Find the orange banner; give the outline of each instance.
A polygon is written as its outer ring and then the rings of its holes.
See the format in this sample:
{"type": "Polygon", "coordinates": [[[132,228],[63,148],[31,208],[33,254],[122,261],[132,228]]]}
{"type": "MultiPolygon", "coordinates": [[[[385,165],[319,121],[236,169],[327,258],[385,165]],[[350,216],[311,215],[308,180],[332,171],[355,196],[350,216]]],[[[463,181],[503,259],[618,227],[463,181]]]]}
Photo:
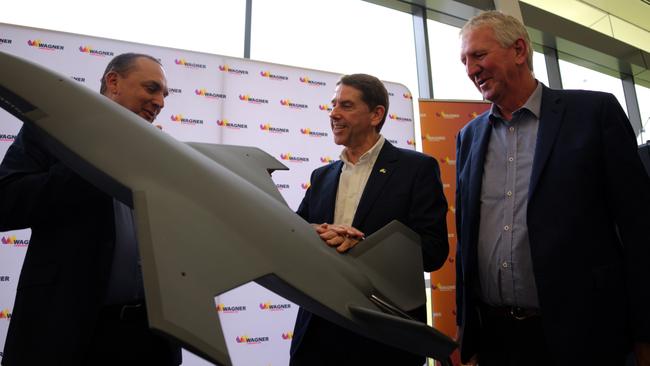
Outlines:
{"type": "MultiPolygon", "coordinates": [[[[437,159],[440,167],[444,193],[449,205],[447,221],[450,250],[448,260],[441,269],[431,274],[431,290],[433,323],[434,327],[452,338],[456,337],[455,271],[456,239],[455,213],[456,167],[456,135],[469,121],[490,108],[489,102],[471,101],[450,101],[420,100],[419,104],[423,152],[437,159]]],[[[455,359],[454,363],[459,365],[459,360],[455,359]]]]}

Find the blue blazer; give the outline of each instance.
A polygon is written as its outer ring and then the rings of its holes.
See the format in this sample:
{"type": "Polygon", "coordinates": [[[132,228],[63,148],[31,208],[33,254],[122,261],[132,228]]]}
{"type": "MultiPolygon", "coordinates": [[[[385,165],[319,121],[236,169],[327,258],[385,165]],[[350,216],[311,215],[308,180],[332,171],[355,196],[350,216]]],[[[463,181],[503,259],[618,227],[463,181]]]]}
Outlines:
{"type": "MultiPolygon", "coordinates": [[[[448,255],[448,243],[446,221],[447,203],[443,194],[438,163],[434,158],[413,151],[397,148],[385,141],[366,185],[353,220],[353,226],[369,236],[393,220],[398,220],[412,229],[421,236],[425,271],[432,271],[441,267],[448,255]]],[[[301,309],[296,322],[291,348],[291,365],[314,364],[370,364],[374,359],[384,363],[393,360],[400,365],[412,364],[422,366],[424,359],[354,334],[301,309]]],[[[310,223],[332,223],[339,180],[343,162],[337,161],[313,171],[311,178],[311,185],[298,209],[298,214],[310,223]]],[[[422,320],[426,320],[426,313],[424,307],[413,314],[422,320]]]]}
{"type": "MultiPolygon", "coordinates": [[[[627,117],[612,94],[587,91],[554,90],[544,87],[536,148],[529,188],[527,219],[534,276],[537,287],[545,336],[552,356],[558,365],[591,364],[616,364],[628,352],[631,339],[650,341],[650,229],[650,182],[638,156],[636,139],[627,117]]],[[[457,256],[457,320],[460,327],[462,360],[466,360],[477,352],[479,320],[476,308],[478,300],[477,245],[480,216],[480,195],[485,155],[491,132],[488,111],[475,119],[459,133],[457,141],[457,172],[456,217],[458,237],[457,256]]]]}

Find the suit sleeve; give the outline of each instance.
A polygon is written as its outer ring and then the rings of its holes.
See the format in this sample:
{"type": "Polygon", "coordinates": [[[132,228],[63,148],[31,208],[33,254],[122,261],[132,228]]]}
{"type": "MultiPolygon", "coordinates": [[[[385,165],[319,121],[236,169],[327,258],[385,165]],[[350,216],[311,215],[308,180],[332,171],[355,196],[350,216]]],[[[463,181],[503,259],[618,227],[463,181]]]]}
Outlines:
{"type": "Polygon", "coordinates": [[[636,341],[650,342],[650,267],[648,263],[650,257],[650,231],[648,227],[650,220],[650,180],[639,158],[635,135],[628,119],[613,95],[607,95],[601,115],[601,128],[602,134],[605,178],[607,183],[609,205],[615,220],[624,252],[626,284],[629,299],[633,336],[636,341]]]}
{"type": "Polygon", "coordinates": [[[70,170],[42,148],[38,142],[37,132],[25,124],[8,150],[0,166],[0,230],[5,231],[33,227],[66,210],[75,209],[89,197],[81,192],[95,192],[88,183],[70,170]]]}
{"type": "Polygon", "coordinates": [[[421,236],[422,244],[424,270],[428,272],[437,270],[442,266],[448,257],[449,249],[447,230],[446,217],[448,206],[443,191],[438,163],[435,159],[427,156],[420,165],[414,181],[409,216],[410,227],[421,236]]]}

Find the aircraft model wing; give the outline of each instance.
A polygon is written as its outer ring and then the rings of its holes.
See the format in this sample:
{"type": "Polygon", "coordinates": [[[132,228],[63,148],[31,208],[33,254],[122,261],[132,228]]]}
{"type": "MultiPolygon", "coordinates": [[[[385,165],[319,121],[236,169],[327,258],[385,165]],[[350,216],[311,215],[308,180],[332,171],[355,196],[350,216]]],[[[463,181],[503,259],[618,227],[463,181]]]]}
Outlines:
{"type": "Polygon", "coordinates": [[[264,158],[247,159],[233,149],[218,149],[179,142],[121,106],[75,82],[34,63],[0,52],[0,107],[41,132],[44,145],[69,167],[104,191],[134,208],[141,256],[150,326],[179,341],[187,348],[218,364],[231,365],[213,297],[252,280],[319,315],[360,334],[414,353],[444,360],[456,346],[452,340],[426,325],[406,318],[404,312],[424,303],[422,269],[412,264],[421,263],[419,239],[399,222],[386,227],[368,238],[369,246],[343,256],[323,244],[310,225],[292,211],[274,190],[267,169],[277,168],[279,163],[263,164],[264,158]],[[404,258],[394,255],[404,252],[404,258]]]}

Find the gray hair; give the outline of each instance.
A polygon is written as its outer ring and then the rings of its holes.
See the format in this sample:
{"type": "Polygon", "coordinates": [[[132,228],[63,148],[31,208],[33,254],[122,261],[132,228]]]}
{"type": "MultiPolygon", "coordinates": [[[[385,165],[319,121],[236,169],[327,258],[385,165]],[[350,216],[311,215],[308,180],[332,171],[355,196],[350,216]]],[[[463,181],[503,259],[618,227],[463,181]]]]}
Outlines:
{"type": "Polygon", "coordinates": [[[529,69],[533,72],[533,50],[529,35],[524,25],[519,20],[514,17],[495,10],[483,12],[470,19],[463,27],[460,32],[461,37],[470,30],[485,26],[493,30],[496,39],[502,47],[506,48],[512,46],[519,38],[523,39],[528,49],[527,62],[529,69]]]}

